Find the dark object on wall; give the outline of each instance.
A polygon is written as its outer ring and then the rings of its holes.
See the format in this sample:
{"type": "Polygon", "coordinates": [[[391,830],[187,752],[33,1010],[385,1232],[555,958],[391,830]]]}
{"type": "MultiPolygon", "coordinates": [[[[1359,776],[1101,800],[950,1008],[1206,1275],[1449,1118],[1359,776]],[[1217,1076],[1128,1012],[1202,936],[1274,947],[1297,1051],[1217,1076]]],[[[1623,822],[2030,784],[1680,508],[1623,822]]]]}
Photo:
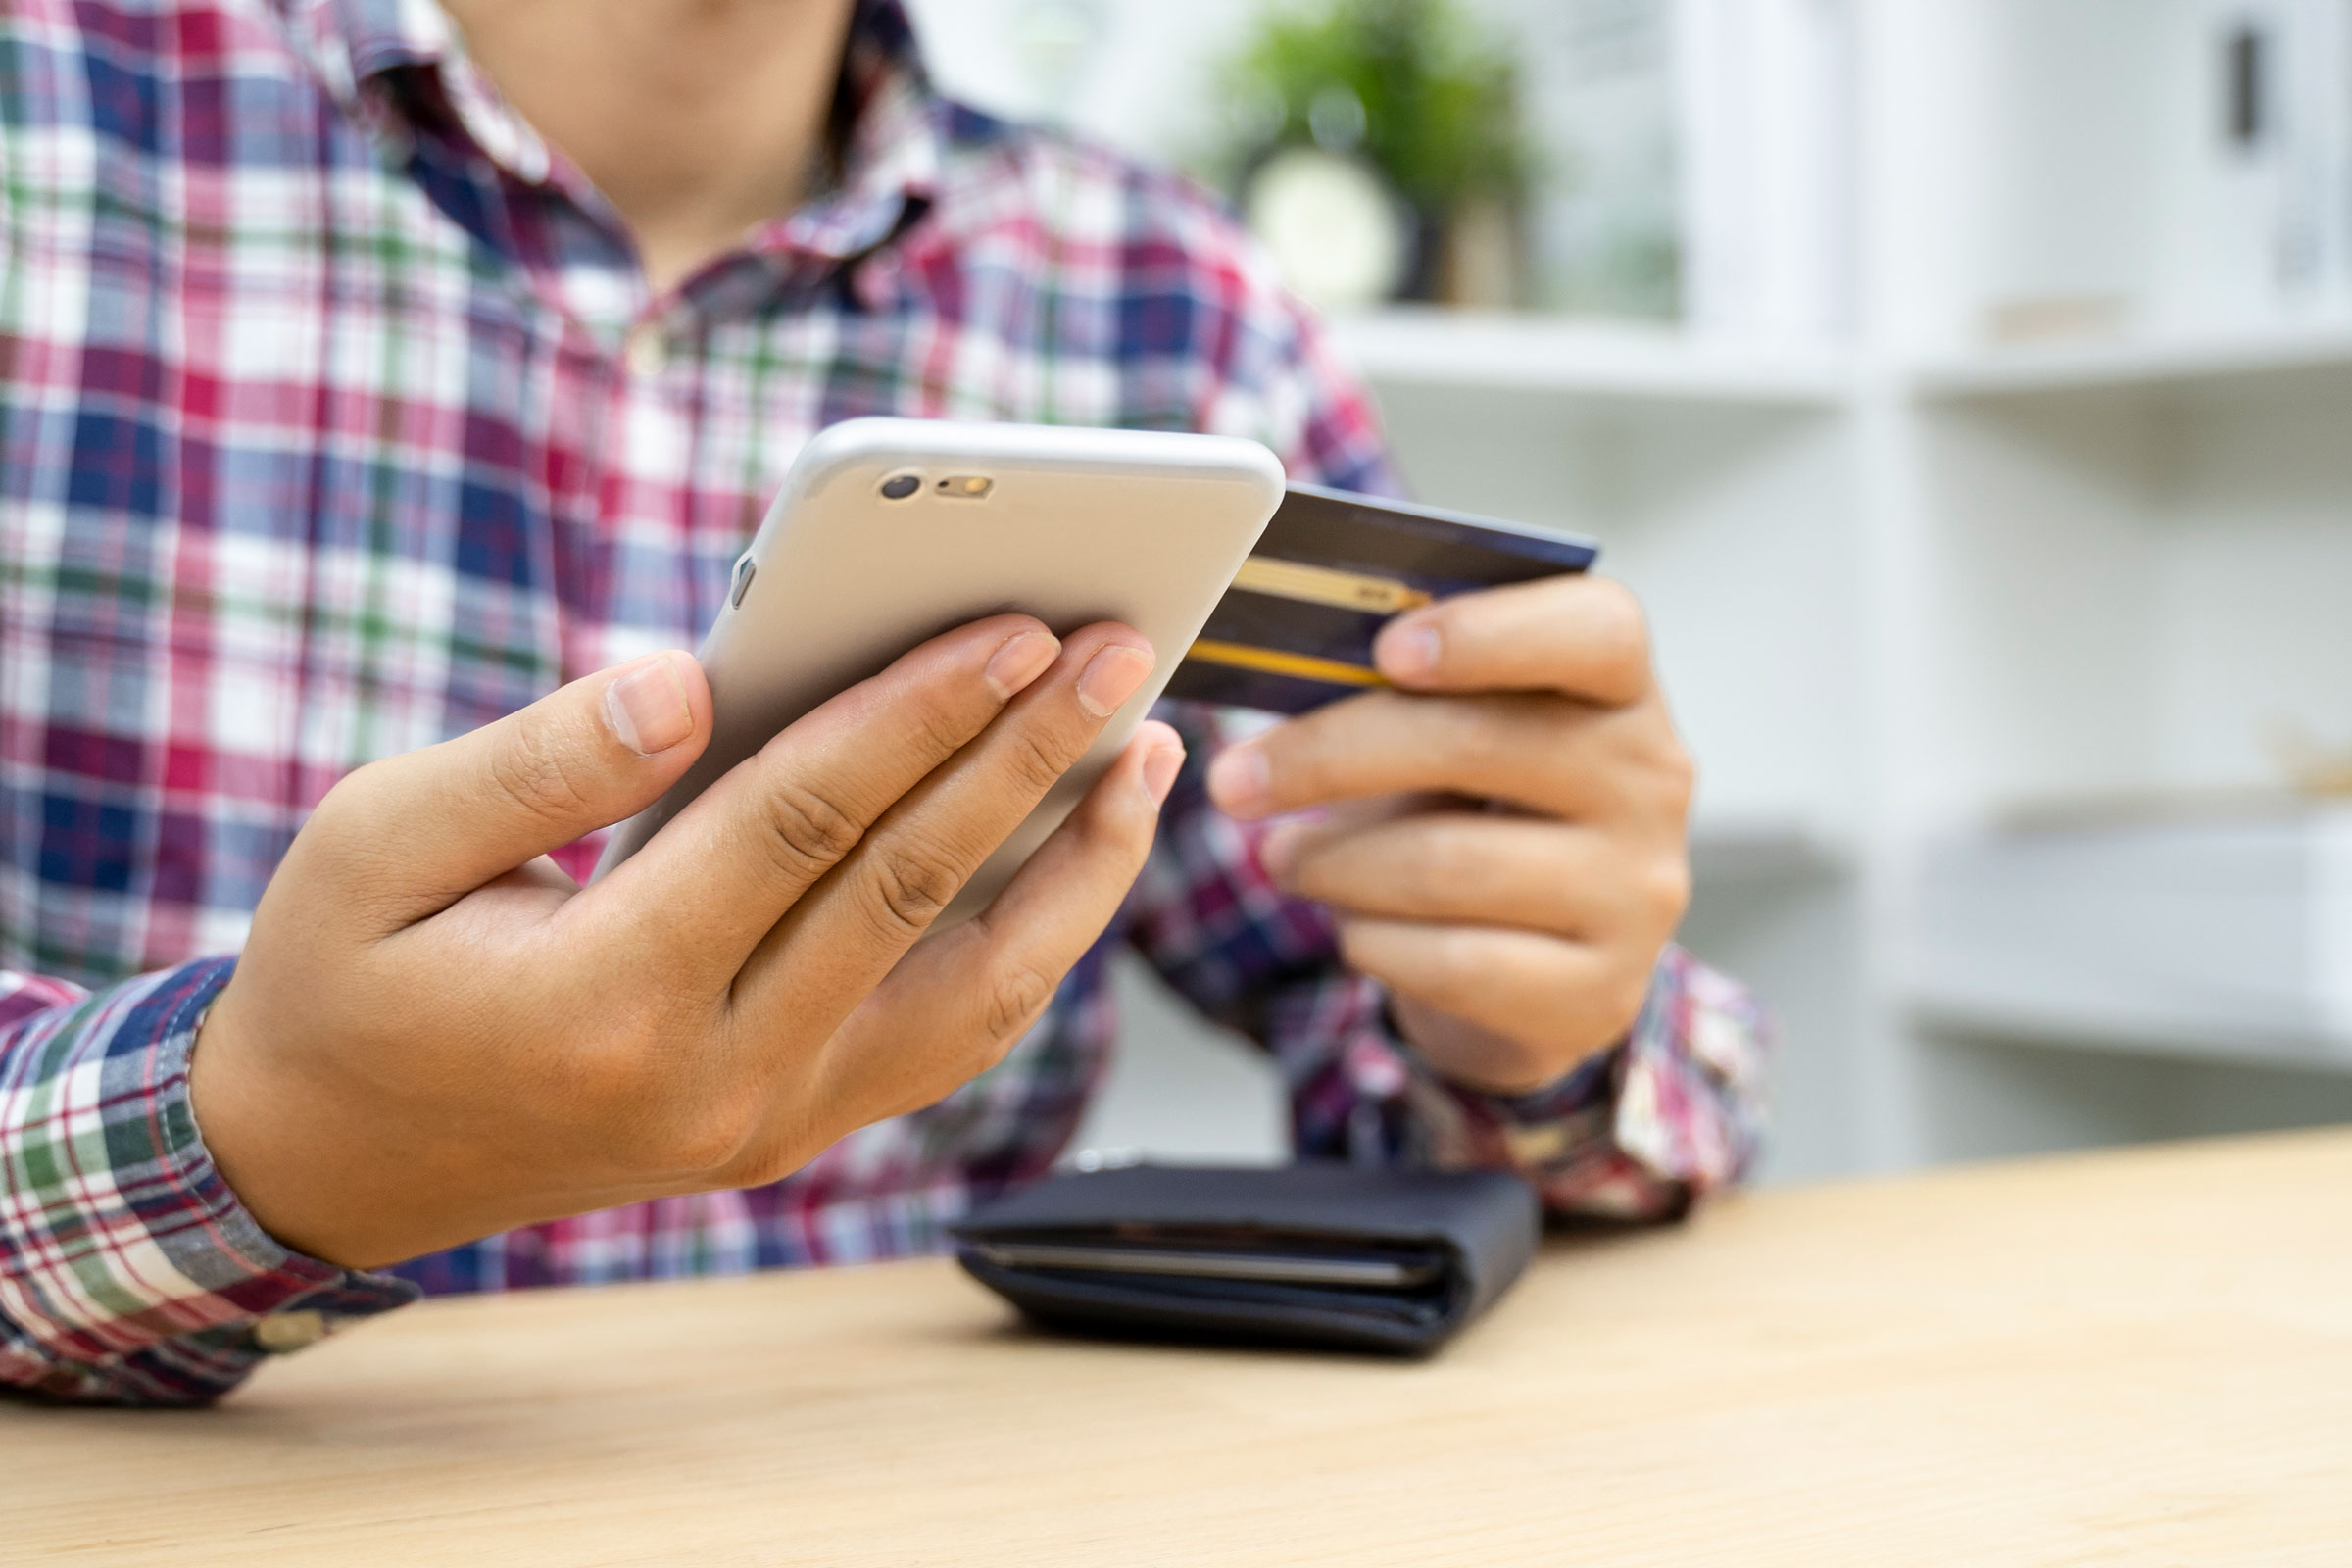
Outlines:
{"type": "MultiPolygon", "coordinates": [[[[1348,290],[1488,305],[1508,304],[1521,289],[1521,220],[1533,164],[1522,125],[1516,62],[1451,0],[1329,0],[1318,7],[1275,9],[1230,69],[1231,131],[1222,171],[1260,229],[1285,226],[1278,207],[1293,198],[1264,179],[1304,188],[1299,202],[1325,206],[1331,215],[1300,213],[1290,226],[1310,235],[1320,225],[1339,242],[1366,251],[1327,270],[1348,290]],[[1393,210],[1384,215],[1352,212],[1366,199],[1348,190],[1343,169],[1318,164],[1357,169],[1393,210]],[[1380,221],[1394,228],[1385,240],[1368,233],[1380,221]],[[1391,259],[1368,254],[1376,246],[1395,252],[1391,259]]],[[[1324,303],[1361,306],[1372,299],[1345,296],[1324,303]]],[[[1285,236],[1268,233],[1279,257],[1285,236]]]]}

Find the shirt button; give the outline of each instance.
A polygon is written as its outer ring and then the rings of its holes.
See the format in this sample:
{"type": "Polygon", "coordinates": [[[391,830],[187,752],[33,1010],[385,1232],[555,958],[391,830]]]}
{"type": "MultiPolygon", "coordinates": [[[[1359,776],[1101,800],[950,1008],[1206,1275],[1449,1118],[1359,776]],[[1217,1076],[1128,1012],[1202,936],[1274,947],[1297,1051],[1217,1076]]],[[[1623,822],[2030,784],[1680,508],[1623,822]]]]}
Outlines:
{"type": "Polygon", "coordinates": [[[327,1324],[323,1314],[314,1310],[296,1310],[264,1317],[253,1326],[251,1337],[256,1346],[265,1352],[275,1354],[289,1353],[308,1348],[326,1336],[327,1324]]]}
{"type": "Polygon", "coordinates": [[[657,322],[647,320],[639,322],[630,329],[624,341],[623,361],[631,374],[641,377],[651,377],[659,374],[663,368],[666,353],[661,328],[657,322]]]}

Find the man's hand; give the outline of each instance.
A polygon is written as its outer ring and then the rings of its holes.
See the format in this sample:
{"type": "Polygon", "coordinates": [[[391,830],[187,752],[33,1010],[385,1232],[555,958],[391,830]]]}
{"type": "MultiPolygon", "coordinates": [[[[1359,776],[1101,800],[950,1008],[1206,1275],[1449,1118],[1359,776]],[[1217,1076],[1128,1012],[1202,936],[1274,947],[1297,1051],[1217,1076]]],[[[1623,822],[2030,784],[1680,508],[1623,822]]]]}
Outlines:
{"type": "Polygon", "coordinates": [[[1261,853],[1268,871],[1285,890],[1333,906],[1347,961],[1390,987],[1399,1026],[1436,1068],[1474,1088],[1516,1093],[1545,1084],[1623,1036],[1642,1006],[1652,968],[1688,903],[1687,816],[1693,775],[1651,673],[1644,619],[1630,592],[1605,578],[1564,577],[1454,598],[1392,621],[1375,646],[1380,669],[1397,688],[1328,707],[1230,749],[1211,765],[1210,794],[1227,812],[1249,819],[1329,806],[1323,820],[1276,823],[1261,853]]]}
{"type": "Polygon", "coordinates": [[[323,800],[265,892],[245,953],[200,1032],[191,1066],[195,1110],[216,1163],[263,1227],[289,1245],[342,1265],[373,1266],[536,1220],[655,1197],[761,1183],[783,1176],[855,1127],[930,1102],[1001,1058],[1108,921],[1144,860],[1182,745],[1152,723],[981,917],[915,945],[966,879],[1088,747],[1152,668],[1152,653],[1134,630],[1100,624],[1059,643],[1033,619],[1005,614],[943,635],[803,719],[718,782],[611,876],[580,890],[544,854],[651,804],[691,764],[710,736],[709,688],[689,655],[662,653],[582,680],[474,734],[358,769],[323,800]]]}

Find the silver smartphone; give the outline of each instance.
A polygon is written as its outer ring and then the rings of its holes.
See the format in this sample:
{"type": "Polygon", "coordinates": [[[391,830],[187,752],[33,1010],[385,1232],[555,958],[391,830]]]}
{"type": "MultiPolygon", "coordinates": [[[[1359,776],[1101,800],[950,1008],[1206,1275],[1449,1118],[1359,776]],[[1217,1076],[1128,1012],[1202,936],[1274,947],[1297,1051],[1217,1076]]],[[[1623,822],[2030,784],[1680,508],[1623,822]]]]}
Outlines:
{"type": "Polygon", "coordinates": [[[615,829],[597,869],[600,876],[628,858],[705,789],[798,718],[935,634],[994,613],[1024,611],[1063,635],[1095,620],[1120,619],[1145,634],[1159,658],[1152,677],[1111,719],[1095,745],[974,876],[937,923],[944,925],[981,911],[1126,746],[1281,503],[1286,475],[1271,451],[1247,439],[1190,434],[891,418],[859,418],[827,427],[801,451],[750,547],[736,562],[726,602],[699,652],[713,697],[713,739],[695,766],[657,803],[615,829]]]}

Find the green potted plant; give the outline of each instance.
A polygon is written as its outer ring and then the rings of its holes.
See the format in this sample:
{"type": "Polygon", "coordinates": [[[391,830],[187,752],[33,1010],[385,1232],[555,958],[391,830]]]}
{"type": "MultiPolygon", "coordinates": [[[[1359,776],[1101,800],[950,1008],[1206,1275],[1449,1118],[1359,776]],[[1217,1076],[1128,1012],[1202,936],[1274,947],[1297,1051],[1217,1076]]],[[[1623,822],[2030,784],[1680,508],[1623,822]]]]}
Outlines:
{"type": "Polygon", "coordinates": [[[1246,213],[1304,293],[1337,307],[1369,305],[1387,297],[1494,305],[1519,302],[1521,235],[1532,162],[1521,121],[1515,61],[1451,0],[1296,0],[1270,8],[1225,73],[1233,131],[1220,163],[1246,213]]]}

